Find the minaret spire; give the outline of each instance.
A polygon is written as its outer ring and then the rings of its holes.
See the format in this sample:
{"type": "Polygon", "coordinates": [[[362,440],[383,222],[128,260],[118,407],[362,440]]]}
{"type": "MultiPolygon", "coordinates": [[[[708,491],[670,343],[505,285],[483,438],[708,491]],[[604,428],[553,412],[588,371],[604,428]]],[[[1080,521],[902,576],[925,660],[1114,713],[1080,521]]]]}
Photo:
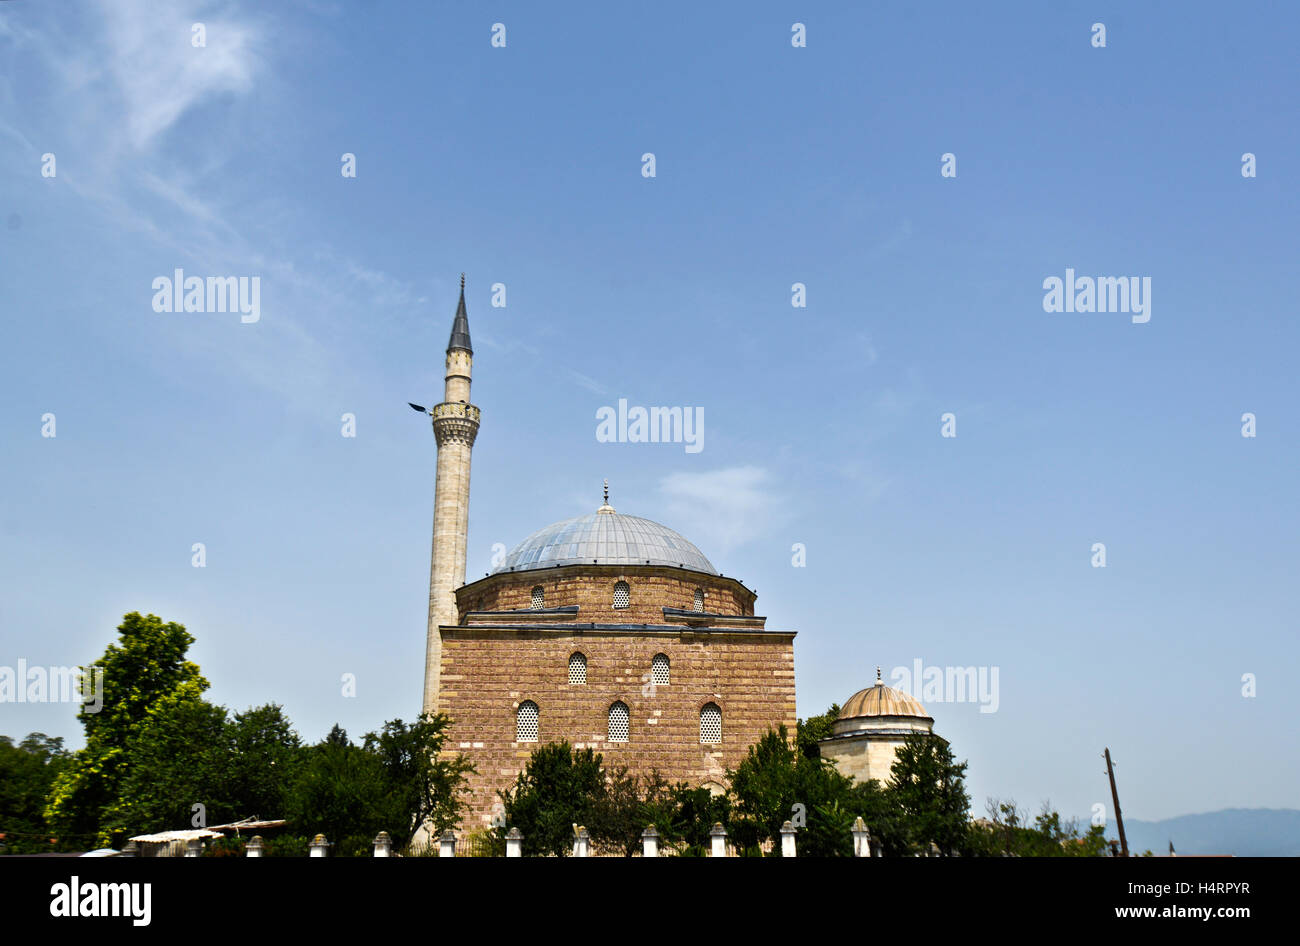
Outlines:
{"type": "Polygon", "coordinates": [[[464,293],[465,285],[465,274],[461,272],[460,283],[460,296],[454,319],[447,352],[458,349],[473,353],[471,343],[464,293]]]}
{"type": "Polygon", "coordinates": [[[441,628],[460,624],[455,591],[465,583],[471,456],[480,421],[480,409],[469,403],[473,359],[464,294],[464,277],[461,273],[461,290],[446,354],[444,400],[430,411],[437,444],[437,452],[423,712],[437,712],[441,670],[441,628]]]}

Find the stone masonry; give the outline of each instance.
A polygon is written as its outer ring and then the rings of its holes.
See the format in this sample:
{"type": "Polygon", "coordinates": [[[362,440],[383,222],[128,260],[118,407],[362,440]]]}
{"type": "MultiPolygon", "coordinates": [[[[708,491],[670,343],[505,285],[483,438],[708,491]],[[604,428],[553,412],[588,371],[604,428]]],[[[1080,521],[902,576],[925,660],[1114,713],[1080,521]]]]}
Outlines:
{"type": "Polygon", "coordinates": [[[536,747],[557,740],[601,752],[606,765],[626,765],[633,774],[657,771],[667,779],[722,790],[727,768],[734,768],[768,728],[784,723],[792,735],[796,725],[793,631],[766,631],[764,618],[753,616],[754,594],[734,579],[671,568],[592,565],[498,574],[459,589],[461,625],[442,627],[441,709],[453,719],[446,750],[463,753],[478,769],[470,779],[470,813],[461,828],[471,831],[486,828],[499,804],[497,791],[509,787],[536,747]],[[539,741],[516,742],[516,713],[526,699],[539,707],[539,741]],[[716,703],[722,713],[722,738],[718,744],[701,744],[700,712],[707,703],[716,703]],[[631,711],[628,742],[611,742],[607,737],[609,708],[619,700],[631,711]],[[652,687],[651,666],[656,653],[668,656],[670,683],[652,687]],[[569,683],[569,659],[576,651],[586,656],[586,684],[569,683]],[[613,585],[622,579],[630,585],[629,608],[613,608],[613,585]],[[546,594],[543,610],[530,609],[531,589],[541,584],[546,594]],[[696,587],[706,590],[706,612],[692,612],[696,587]]]}

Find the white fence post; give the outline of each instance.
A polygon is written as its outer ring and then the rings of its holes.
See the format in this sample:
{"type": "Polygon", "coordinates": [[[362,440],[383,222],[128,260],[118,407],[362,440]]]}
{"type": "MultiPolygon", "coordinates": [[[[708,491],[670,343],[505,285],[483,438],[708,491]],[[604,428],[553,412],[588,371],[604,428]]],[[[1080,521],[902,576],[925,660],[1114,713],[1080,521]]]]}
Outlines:
{"type": "Polygon", "coordinates": [[[787,820],[780,829],[780,833],[781,853],[783,858],[791,858],[796,857],[796,844],[795,839],[796,829],[793,827],[792,822],[787,820]]]}
{"type": "Polygon", "coordinates": [[[440,846],[440,857],[455,857],[456,834],[450,828],[442,834],[439,840],[440,846]]]}
{"type": "Polygon", "coordinates": [[[327,856],[328,843],[324,835],[318,833],[310,843],[309,848],[309,856],[314,858],[318,857],[322,858],[327,856]]]}
{"type": "Polygon", "coordinates": [[[392,844],[390,835],[385,831],[381,831],[374,840],[373,845],[373,857],[390,857],[392,844]]]}
{"type": "Polygon", "coordinates": [[[260,836],[253,836],[246,846],[246,857],[264,857],[264,839],[260,836]]]}
{"type": "Polygon", "coordinates": [[[727,857],[726,844],[727,832],[721,823],[716,823],[710,831],[711,843],[711,857],[727,857]]]}
{"type": "Polygon", "coordinates": [[[523,836],[517,826],[511,828],[506,837],[506,857],[511,858],[515,858],[522,857],[522,844],[523,836]]]}
{"type": "Polygon", "coordinates": [[[650,824],[643,832],[642,836],[643,846],[643,856],[649,858],[658,856],[659,842],[659,835],[654,825],[650,824]]]}
{"type": "Polygon", "coordinates": [[[589,835],[585,826],[576,826],[573,850],[573,857],[585,857],[589,856],[589,835]]]}
{"type": "Polygon", "coordinates": [[[871,857],[869,830],[861,816],[857,816],[851,830],[853,838],[854,857],[871,857]]]}

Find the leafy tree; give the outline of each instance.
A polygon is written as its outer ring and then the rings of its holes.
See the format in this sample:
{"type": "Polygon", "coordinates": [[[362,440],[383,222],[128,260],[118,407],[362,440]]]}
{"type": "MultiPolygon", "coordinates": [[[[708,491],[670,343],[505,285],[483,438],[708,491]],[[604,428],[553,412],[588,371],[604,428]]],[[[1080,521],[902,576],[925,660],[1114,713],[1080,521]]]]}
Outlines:
{"type": "Polygon", "coordinates": [[[141,723],[129,749],[119,804],[109,810],[107,821],[111,830],[122,834],[226,823],[252,816],[275,818],[284,815],[286,792],[295,776],[301,754],[300,741],[279,705],[269,704],[229,717],[226,709],[180,691],[160,699],[141,723]],[[192,806],[202,804],[201,818],[192,806]]]}
{"type": "Polygon", "coordinates": [[[297,775],[303,756],[301,739],[280,705],[270,703],[235,715],[227,727],[227,741],[232,755],[226,773],[228,797],[233,808],[232,820],[248,817],[271,819],[283,817],[287,807],[287,794],[297,775]]]}
{"type": "Polygon", "coordinates": [[[294,830],[309,833],[322,833],[336,845],[351,835],[368,835],[372,840],[379,830],[392,830],[382,803],[389,786],[379,755],[351,743],[343,730],[335,726],[328,737],[320,743],[305,750],[298,776],[287,791],[287,817],[294,830]]]}
{"type": "Polygon", "coordinates": [[[692,787],[682,781],[670,788],[667,796],[647,806],[646,821],[655,825],[665,849],[672,850],[683,856],[707,856],[711,846],[711,828],[716,824],[731,825],[731,804],[727,795],[716,795],[705,787],[692,787]]]}
{"type": "Polygon", "coordinates": [[[380,801],[381,811],[395,840],[402,838],[402,846],[410,842],[422,825],[428,824],[436,835],[456,825],[465,806],[460,796],[467,791],[466,775],[474,771],[473,766],[461,755],[443,757],[442,751],[451,721],[446,715],[425,713],[407,727],[400,719],[386,722],[380,732],[366,734],[364,750],[377,756],[388,789],[380,801]]]}
{"type": "Polygon", "coordinates": [[[227,742],[227,710],[183,690],[161,696],[141,722],[125,753],[117,801],[103,810],[104,827],[114,836],[128,837],[132,834],[224,823],[233,814],[227,792],[227,769],[231,756],[227,742]],[[192,809],[197,803],[205,808],[200,818],[192,809]]]}
{"type": "Polygon", "coordinates": [[[762,843],[777,838],[782,823],[792,817],[797,803],[796,753],[790,745],[786,727],[782,724],[775,730],[770,730],[755,744],[749,747],[746,758],[728,776],[734,800],[731,823],[731,834],[734,843],[744,851],[755,854],[762,843]]]}
{"type": "Polygon", "coordinates": [[[196,664],[185,658],[194,638],[179,624],[134,612],[126,615],[118,628],[119,642],[108,646],[103,656],[82,671],[103,674],[103,704],[96,713],[84,705],[77,715],[85,730],[86,745],[57,776],[47,801],[46,817],[57,832],[82,835],[97,834],[101,844],[112,840],[104,824],[108,811],[121,805],[121,792],[130,744],[151,708],[164,696],[176,694],[196,698],[209,686],[196,664]]]}
{"type": "Polygon", "coordinates": [[[408,844],[422,825],[429,823],[437,833],[457,823],[464,805],[459,797],[466,791],[465,774],[473,770],[463,756],[442,757],[449,720],[445,715],[424,714],[409,726],[400,720],[387,721],[380,731],[368,733],[358,747],[337,724],[322,742],[301,752],[291,780],[285,786],[287,816],[295,830],[309,834],[324,833],[340,854],[366,854],[379,830],[388,831],[400,848],[408,844]]]}
{"type": "Polygon", "coordinates": [[[968,845],[972,854],[999,856],[1053,857],[1062,856],[1104,856],[1109,853],[1102,826],[1091,826],[1081,834],[1077,819],[1066,821],[1046,802],[1031,824],[1026,815],[1013,801],[1005,802],[990,798],[987,804],[988,818],[972,823],[968,845]]]}
{"type": "Polygon", "coordinates": [[[657,794],[666,794],[666,784],[656,776],[653,781],[628,774],[626,765],[604,772],[605,782],[602,792],[591,798],[585,824],[594,843],[631,858],[642,847],[642,833],[648,823],[647,812],[651,798],[657,794]]]}
{"type": "Polygon", "coordinates": [[[896,751],[886,795],[898,814],[908,853],[927,853],[933,843],[945,857],[959,853],[965,848],[968,820],[969,798],[963,785],[967,762],[957,763],[947,742],[940,737],[927,733],[915,733],[908,736],[896,751]]]}
{"type": "Polygon", "coordinates": [[[33,731],[16,746],[8,736],[0,736],[0,834],[4,835],[0,853],[33,853],[52,850],[56,847],[51,844],[52,833],[44,817],[45,799],[56,776],[72,757],[63,747],[63,739],[33,731]]]}
{"type": "Polygon", "coordinates": [[[805,856],[847,856],[852,854],[852,840],[848,829],[859,812],[852,779],[840,773],[832,763],[791,747],[786,729],[782,726],[770,731],[750,749],[747,756],[729,776],[734,803],[731,824],[731,833],[736,844],[749,853],[754,853],[770,841],[773,856],[780,856],[780,830],[785,821],[791,821],[798,832],[798,847],[805,856]]]}
{"type": "Polygon", "coordinates": [[[829,738],[832,734],[832,728],[840,713],[839,704],[833,704],[826,712],[820,715],[798,720],[796,738],[799,751],[811,758],[820,758],[819,741],[829,738]]]}
{"type": "Polygon", "coordinates": [[[523,854],[528,855],[545,855],[566,856],[571,853],[574,825],[586,825],[605,790],[605,776],[601,766],[602,757],[590,749],[574,750],[565,742],[546,744],[534,750],[524,769],[510,788],[498,793],[504,806],[505,824],[495,829],[495,835],[500,843],[510,827],[517,827],[523,835],[523,854]]]}

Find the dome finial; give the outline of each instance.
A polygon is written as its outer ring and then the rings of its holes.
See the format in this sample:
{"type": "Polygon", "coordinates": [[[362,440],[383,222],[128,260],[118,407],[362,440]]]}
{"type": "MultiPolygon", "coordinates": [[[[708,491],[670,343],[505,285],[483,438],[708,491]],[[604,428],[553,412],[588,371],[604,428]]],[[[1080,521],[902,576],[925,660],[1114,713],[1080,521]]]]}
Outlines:
{"type": "Polygon", "coordinates": [[[460,275],[460,287],[463,292],[465,285],[465,274],[463,271],[460,275]]]}
{"type": "Polygon", "coordinates": [[[876,669],[877,671],[877,685],[882,685],[881,671],[881,667],[878,665],[876,669]]]}
{"type": "Polygon", "coordinates": [[[608,479],[604,479],[603,505],[597,511],[598,514],[615,514],[615,509],[608,504],[609,495],[608,479]]]}

